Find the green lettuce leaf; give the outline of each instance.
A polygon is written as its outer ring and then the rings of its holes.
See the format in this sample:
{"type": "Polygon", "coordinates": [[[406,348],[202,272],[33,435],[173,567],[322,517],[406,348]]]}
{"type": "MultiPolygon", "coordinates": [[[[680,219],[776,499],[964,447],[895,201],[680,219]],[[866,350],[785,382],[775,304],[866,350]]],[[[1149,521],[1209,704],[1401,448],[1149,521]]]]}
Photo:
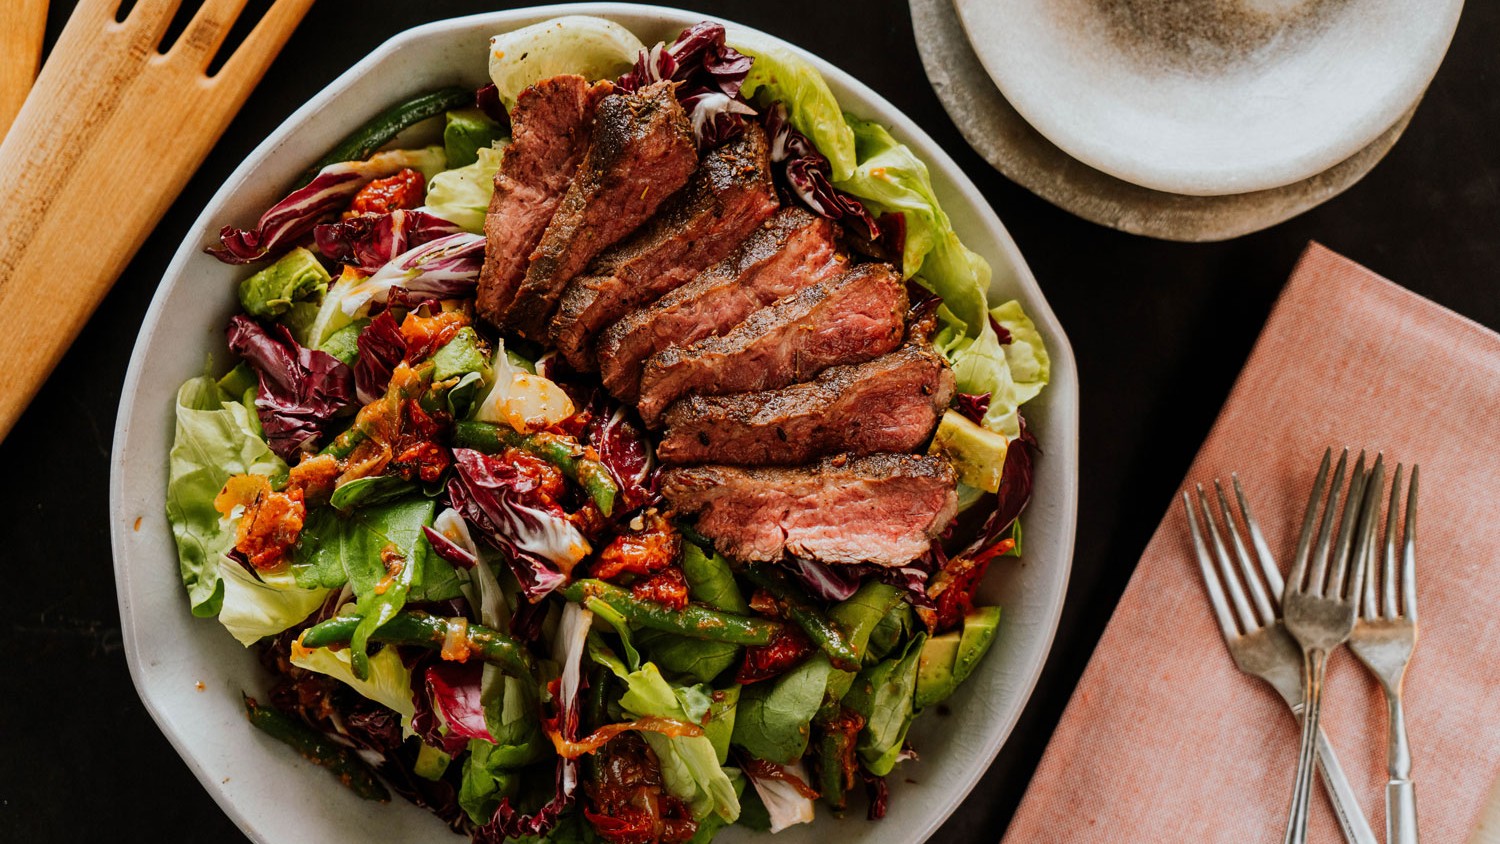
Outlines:
{"type": "Polygon", "coordinates": [[[405,666],[395,648],[384,648],[368,659],[368,674],[366,679],[360,679],[354,672],[349,649],[309,648],[293,647],[290,661],[299,667],[338,679],[365,697],[386,706],[401,715],[403,727],[409,729],[414,712],[411,683],[411,670],[405,666]]]}
{"type": "Polygon", "coordinates": [[[494,189],[493,182],[500,165],[504,143],[494,147],[481,147],[476,150],[477,159],[471,164],[440,172],[430,180],[426,200],[426,209],[433,214],[449,221],[473,233],[482,233],[485,216],[494,189]]]}
{"type": "Polygon", "coordinates": [[[755,60],[739,92],[748,100],[755,100],[762,108],[778,100],[785,105],[791,125],[807,137],[830,162],[833,182],[837,183],[849,178],[856,165],[855,137],[845,120],[838,102],[819,71],[793,50],[764,36],[735,31],[729,39],[729,45],[755,60]]]}
{"type": "Polygon", "coordinates": [[[732,742],[756,757],[778,764],[787,764],[800,758],[806,750],[810,731],[810,723],[823,701],[831,669],[827,656],[819,653],[781,676],[749,685],[742,689],[732,733],[732,742]]]}
{"type": "Polygon", "coordinates": [[[476,162],[479,150],[491,148],[503,135],[503,129],[500,124],[491,119],[480,108],[468,108],[448,111],[445,116],[444,143],[447,166],[452,169],[465,167],[476,162]]]}
{"type": "Polygon", "coordinates": [[[320,299],[327,291],[331,278],[317,258],[306,248],[296,247],[274,263],[241,282],[238,289],[239,299],[244,310],[253,316],[265,319],[280,317],[290,311],[294,303],[320,299]]]}
{"type": "Polygon", "coordinates": [[[1014,402],[1019,406],[1029,401],[1039,394],[1050,378],[1050,359],[1043,340],[1032,321],[1024,312],[1018,301],[1012,300],[990,310],[991,316],[1011,334],[1012,342],[1003,347],[1012,378],[1014,402]]]}
{"type": "Polygon", "coordinates": [[[234,523],[222,519],[212,503],[231,475],[247,473],[270,476],[275,484],[286,478],[287,466],[257,434],[258,424],[246,406],[230,400],[210,377],[203,376],[186,381],[177,393],[175,437],[170,453],[166,508],[178,551],[180,571],[194,615],[208,617],[219,614],[225,590],[219,571],[219,558],[232,546],[234,523]]]}
{"type": "MultiPolygon", "coordinates": [[[[699,821],[697,830],[686,844],[709,844],[730,822],[715,814],[707,817],[699,821]]],[[[743,798],[746,788],[747,778],[737,769],[725,769],[729,776],[737,798],[743,798]]]]}
{"type": "MultiPolygon", "coordinates": [[[[700,820],[714,813],[730,823],[740,815],[738,797],[726,771],[721,767],[713,740],[707,735],[672,737],[646,731],[642,736],[658,757],[665,786],[669,792],[683,801],[700,820]]],[[[618,702],[630,718],[654,716],[700,723],[712,702],[701,689],[676,687],[666,681],[654,664],[646,662],[638,671],[631,671],[614,655],[597,635],[590,635],[588,643],[589,655],[597,663],[610,669],[628,687],[618,702]]]]}
{"type": "Polygon", "coordinates": [[[473,738],[468,744],[468,753],[463,770],[458,797],[459,805],[474,823],[481,826],[489,822],[502,797],[514,798],[518,790],[521,773],[515,766],[507,764],[504,756],[493,743],[473,738]]]}
{"type": "Polygon", "coordinates": [[[322,605],[330,590],[323,588],[303,588],[298,586],[293,575],[288,571],[276,573],[260,573],[259,581],[240,565],[221,555],[219,562],[219,571],[223,586],[223,599],[218,618],[234,637],[247,647],[265,637],[277,634],[301,622],[322,605]]]}
{"type": "Polygon", "coordinates": [[[862,715],[866,723],[858,738],[857,751],[866,768],[876,776],[884,776],[893,769],[915,714],[914,705],[918,663],[926,634],[919,634],[910,640],[900,656],[886,660],[861,672],[843,701],[846,706],[862,715]]]}

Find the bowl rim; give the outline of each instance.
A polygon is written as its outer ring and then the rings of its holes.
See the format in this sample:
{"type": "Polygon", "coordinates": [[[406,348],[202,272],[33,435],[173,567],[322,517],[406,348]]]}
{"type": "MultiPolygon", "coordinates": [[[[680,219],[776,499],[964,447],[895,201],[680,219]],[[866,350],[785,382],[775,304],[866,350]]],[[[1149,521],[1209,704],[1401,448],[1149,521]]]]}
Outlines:
{"type": "Polygon", "coordinates": [[[986,257],[1003,258],[1034,322],[1047,338],[1051,369],[1048,443],[1064,457],[1063,482],[1054,492],[1061,553],[1047,564],[1060,567],[1060,582],[1045,604],[1046,618],[1037,620],[1045,635],[1039,657],[1023,671],[1021,690],[1009,703],[999,730],[991,732],[975,768],[961,788],[951,789],[937,811],[929,810],[917,841],[928,839],[972,791],[1012,733],[1050,657],[1066,594],[1075,549],[1078,499],[1078,392],[1076,363],[1070,343],[1012,237],[986,199],[958,165],[912,118],[870,87],[828,61],[778,36],[714,15],[666,6],[613,2],[555,4],[481,13],[431,21],[394,34],[296,109],[230,173],[189,228],[164,273],[140,325],[121,392],[111,451],[110,503],[111,543],[123,642],[132,683],[152,719],[207,792],[244,833],[256,840],[266,840],[250,811],[244,811],[221,781],[210,773],[164,711],[158,690],[146,675],[144,654],[131,606],[130,519],[125,509],[127,457],[138,449],[157,449],[131,428],[145,374],[144,361],[161,327],[170,294],[184,281],[187,263],[203,249],[198,233],[211,231],[228,199],[274,156],[287,139],[302,131],[310,119],[370,70],[392,59],[409,42],[480,27],[513,27],[563,14],[598,15],[604,17],[652,17],[671,27],[709,18],[732,30],[772,39],[811,62],[835,88],[851,92],[879,113],[870,116],[891,127],[974,213],[975,224],[988,230],[1003,254],[986,257]]]}

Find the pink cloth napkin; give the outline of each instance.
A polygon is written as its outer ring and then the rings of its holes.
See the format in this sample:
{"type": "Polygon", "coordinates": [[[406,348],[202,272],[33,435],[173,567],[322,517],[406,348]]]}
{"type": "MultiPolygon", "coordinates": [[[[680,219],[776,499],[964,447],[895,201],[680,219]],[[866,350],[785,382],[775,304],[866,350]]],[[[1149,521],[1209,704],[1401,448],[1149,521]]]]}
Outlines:
{"type": "MultiPolygon", "coordinates": [[[[1407,676],[1405,696],[1421,832],[1429,842],[1462,842],[1474,827],[1500,764],[1500,337],[1314,243],[1303,255],[1184,484],[1202,482],[1238,471],[1273,552],[1286,570],[1318,461],[1327,445],[1383,450],[1387,460],[1421,465],[1417,568],[1420,639],[1407,676]]],[[[1083,675],[1005,838],[1006,843],[1138,841],[1219,842],[1280,841],[1298,752],[1297,724],[1270,687],[1236,670],[1218,632],[1193,555],[1180,495],[1155,534],[1083,675]]],[[[1386,728],[1382,693],[1345,647],[1331,660],[1322,722],[1373,829],[1383,838],[1386,728]]],[[[1343,840],[1319,784],[1308,839],[1323,843],[1343,840]]]]}

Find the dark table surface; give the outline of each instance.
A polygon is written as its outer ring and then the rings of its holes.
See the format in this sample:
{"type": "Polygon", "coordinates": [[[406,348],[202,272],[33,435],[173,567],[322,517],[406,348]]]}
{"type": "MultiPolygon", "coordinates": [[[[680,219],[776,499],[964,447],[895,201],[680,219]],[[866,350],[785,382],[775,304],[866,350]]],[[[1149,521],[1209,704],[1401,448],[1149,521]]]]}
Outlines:
{"type": "MultiPolygon", "coordinates": [[[[926,83],[903,0],[712,2],[680,3],[766,30],[806,47],[859,77],[923,125],[971,176],[1013,234],[1072,340],[1082,382],[1082,479],[1077,547],[1067,601],[1051,657],[1021,721],[992,767],[934,841],[996,841],[1002,833],[1138,558],[1212,422],[1300,251],[1313,238],[1487,327],[1500,327],[1500,102],[1494,90],[1500,68],[1500,4],[1469,3],[1448,57],[1400,144],[1359,185],[1321,207],[1265,232],[1218,244],[1182,246],[1123,234],[1073,218],[1007,181],[967,148],[926,83]]],[[[314,8],[210,157],[163,220],[0,450],[0,465],[10,467],[0,512],[10,513],[12,545],[0,559],[8,607],[0,624],[0,650],[9,655],[0,688],[0,841],[160,840],[243,841],[156,728],[133,690],[121,644],[107,523],[109,452],[121,384],[140,320],[170,257],[192,221],[233,168],[296,107],[385,39],[420,22],[509,6],[452,0],[324,0],[314,8]]],[[[73,3],[55,0],[49,22],[50,46],[73,3]]],[[[47,298],[40,294],[32,307],[46,320],[47,298]]]]}

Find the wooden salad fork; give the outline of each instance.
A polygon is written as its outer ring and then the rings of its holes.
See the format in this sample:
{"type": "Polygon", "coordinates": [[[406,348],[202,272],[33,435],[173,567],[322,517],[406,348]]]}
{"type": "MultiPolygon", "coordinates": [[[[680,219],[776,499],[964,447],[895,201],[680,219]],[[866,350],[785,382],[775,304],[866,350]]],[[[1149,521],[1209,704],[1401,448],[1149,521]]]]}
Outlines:
{"type": "Polygon", "coordinates": [[[0,138],[3,138],[31,88],[35,79],[43,44],[48,5],[48,0],[5,0],[0,6],[0,138]]]}
{"type": "Polygon", "coordinates": [[[314,0],[277,0],[214,75],[206,72],[248,0],[205,0],[165,54],[157,48],[182,0],[138,0],[122,23],[115,20],[121,0],[80,0],[13,125],[0,144],[0,172],[5,178],[5,194],[0,199],[0,370],[6,373],[6,388],[0,391],[0,440],[5,436],[115,280],[208,153],[314,0]]]}
{"type": "MultiPolygon", "coordinates": [[[[1273,687],[1299,720],[1303,714],[1302,653],[1283,625],[1279,599],[1284,587],[1282,576],[1248,503],[1237,474],[1231,477],[1240,513],[1257,563],[1253,565],[1223,488],[1216,478],[1213,483],[1218,503],[1217,519],[1201,484],[1196,486],[1197,498],[1212,546],[1206,543],[1189,492],[1183,491],[1183,502],[1198,563],[1218,625],[1235,664],[1245,673],[1258,677],[1273,687]],[[1219,521],[1232,544],[1235,565],[1220,533],[1219,521]]],[[[1352,844],[1378,844],[1373,832],[1322,728],[1317,730],[1317,761],[1330,801],[1346,840],[1352,844]]]]}
{"type": "MultiPolygon", "coordinates": [[[[1402,527],[1401,550],[1398,559],[1396,525],[1399,513],[1402,467],[1399,463],[1393,475],[1382,548],[1371,547],[1366,555],[1366,580],[1359,615],[1349,641],[1350,649],[1378,680],[1386,696],[1388,715],[1388,782],[1386,792],[1387,844],[1417,844],[1418,836],[1415,795],[1411,775],[1412,762],[1406,731],[1402,695],[1404,676],[1418,637],[1415,568],[1416,514],[1418,491],[1418,467],[1413,465],[1402,527]]],[[[1368,528],[1372,538],[1376,527],[1373,519],[1368,528]]]]}
{"type": "Polygon", "coordinates": [[[1326,451],[1311,493],[1292,569],[1285,583],[1282,599],[1285,626],[1302,647],[1304,662],[1304,715],[1301,749],[1284,841],[1288,844],[1305,844],[1312,769],[1328,656],[1348,639],[1354,626],[1356,605],[1361,594],[1365,572],[1364,554],[1369,542],[1369,525],[1378,504],[1366,491],[1382,487],[1383,461],[1379,457],[1367,477],[1365,470],[1365,456],[1362,451],[1352,473],[1339,526],[1337,542],[1329,549],[1348,459],[1347,448],[1340,457],[1320,521],[1317,516],[1331,460],[1331,449],[1326,451]],[[1312,546],[1315,528],[1318,542],[1312,546]]]}

